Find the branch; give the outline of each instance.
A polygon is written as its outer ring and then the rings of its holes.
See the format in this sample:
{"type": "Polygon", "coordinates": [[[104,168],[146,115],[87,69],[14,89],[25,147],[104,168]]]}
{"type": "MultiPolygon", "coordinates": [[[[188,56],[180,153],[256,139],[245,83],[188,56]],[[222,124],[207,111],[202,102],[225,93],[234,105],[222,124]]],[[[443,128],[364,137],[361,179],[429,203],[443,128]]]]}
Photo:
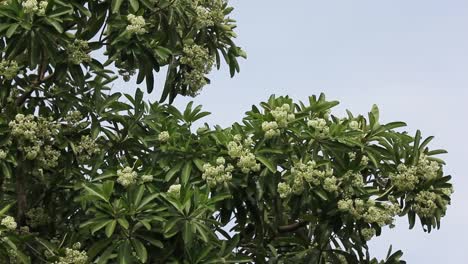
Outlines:
{"type": "Polygon", "coordinates": [[[45,77],[45,73],[47,68],[45,59],[43,59],[43,60],[39,67],[38,74],[39,74],[37,80],[33,81],[31,89],[23,94],[19,97],[18,97],[16,101],[16,105],[19,107],[24,104],[24,103],[31,95],[38,86],[44,81],[50,78],[53,74],[48,75],[50,76],[45,77]]]}
{"type": "Polygon", "coordinates": [[[304,221],[299,222],[295,223],[289,225],[281,226],[278,227],[278,232],[283,233],[294,232],[303,227],[307,226],[308,222],[304,221]]]}

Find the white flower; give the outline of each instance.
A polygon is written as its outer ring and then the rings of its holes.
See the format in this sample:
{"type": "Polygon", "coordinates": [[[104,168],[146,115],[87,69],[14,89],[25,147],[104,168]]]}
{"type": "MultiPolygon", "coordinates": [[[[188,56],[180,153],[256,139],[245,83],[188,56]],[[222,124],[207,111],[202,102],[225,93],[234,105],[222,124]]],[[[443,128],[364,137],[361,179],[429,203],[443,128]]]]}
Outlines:
{"type": "Polygon", "coordinates": [[[58,261],[54,262],[54,264],[87,264],[88,262],[88,257],[85,251],[80,251],[76,249],[69,248],[65,248],[65,255],[64,257],[60,257],[58,261]]]}
{"type": "Polygon", "coordinates": [[[144,182],[144,183],[153,181],[153,176],[151,175],[146,175],[148,174],[144,175],[141,177],[142,182],[144,182]]]}
{"type": "Polygon", "coordinates": [[[0,149],[0,160],[5,159],[7,155],[7,152],[3,151],[5,150],[0,149]]]}
{"type": "Polygon", "coordinates": [[[265,133],[265,137],[267,138],[271,138],[280,135],[280,131],[278,128],[278,124],[276,121],[272,121],[270,122],[266,121],[262,123],[262,129],[265,133]]]}
{"type": "Polygon", "coordinates": [[[17,76],[19,69],[18,63],[16,61],[12,60],[2,60],[4,61],[0,61],[0,75],[4,76],[6,80],[11,80],[15,77],[17,76]]]}
{"type": "Polygon", "coordinates": [[[136,182],[137,176],[138,176],[136,172],[134,172],[132,168],[128,166],[121,170],[119,170],[117,171],[118,179],[117,177],[117,182],[122,185],[122,186],[127,187],[136,182]]]}
{"type": "Polygon", "coordinates": [[[144,28],[146,24],[145,19],[144,20],[143,16],[136,16],[132,14],[127,15],[127,19],[129,23],[129,25],[127,25],[126,30],[131,34],[143,34],[147,32],[145,28],[144,28]]]}
{"type": "Polygon", "coordinates": [[[350,122],[349,125],[350,129],[355,130],[359,130],[359,123],[356,121],[354,120],[350,122]]]}
{"type": "Polygon", "coordinates": [[[164,131],[160,132],[158,136],[158,140],[161,142],[165,142],[169,141],[170,137],[170,135],[168,131],[164,131]]]}
{"type": "Polygon", "coordinates": [[[283,182],[282,182],[278,184],[277,188],[280,198],[284,198],[283,199],[289,196],[291,192],[292,191],[290,186],[287,184],[283,182]]]}
{"type": "Polygon", "coordinates": [[[218,157],[216,161],[216,162],[218,165],[222,165],[225,164],[225,159],[222,157],[218,157]]]}
{"type": "Polygon", "coordinates": [[[171,185],[169,188],[167,192],[170,194],[177,195],[177,196],[180,195],[181,185],[179,184],[174,184],[176,185],[171,185]]]}
{"type": "Polygon", "coordinates": [[[24,13],[34,13],[38,11],[38,4],[37,0],[27,0],[22,2],[22,5],[24,13]]]}
{"type": "Polygon", "coordinates": [[[17,227],[17,223],[15,221],[14,217],[8,216],[6,216],[2,219],[1,224],[1,225],[5,226],[7,229],[11,230],[15,230],[17,227]]]}

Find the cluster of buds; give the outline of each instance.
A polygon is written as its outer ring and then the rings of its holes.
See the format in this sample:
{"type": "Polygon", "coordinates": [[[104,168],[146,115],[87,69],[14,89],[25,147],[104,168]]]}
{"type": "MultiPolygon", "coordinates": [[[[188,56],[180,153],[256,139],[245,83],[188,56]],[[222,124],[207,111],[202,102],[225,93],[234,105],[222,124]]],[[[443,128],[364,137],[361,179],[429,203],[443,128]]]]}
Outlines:
{"type": "Polygon", "coordinates": [[[346,199],[338,201],[338,209],[349,214],[357,220],[362,220],[365,222],[370,224],[375,223],[381,227],[387,225],[392,225],[394,220],[395,215],[399,214],[401,210],[398,204],[388,203],[377,203],[373,200],[370,199],[365,201],[361,199],[346,199]]]}
{"type": "Polygon", "coordinates": [[[83,118],[82,113],[79,111],[71,111],[67,113],[67,114],[64,118],[65,121],[70,125],[74,125],[80,122],[83,118]]]}
{"type": "Polygon", "coordinates": [[[277,191],[279,194],[280,198],[286,198],[291,194],[292,190],[290,186],[286,183],[282,182],[280,183],[279,183],[277,187],[277,191]]]}
{"type": "Polygon", "coordinates": [[[239,158],[238,162],[237,162],[236,166],[240,168],[243,173],[256,172],[260,171],[261,165],[257,163],[255,155],[251,152],[250,148],[253,143],[251,138],[245,139],[242,143],[242,136],[238,135],[234,135],[234,141],[230,141],[227,146],[228,150],[228,154],[231,158],[236,159],[234,158],[239,158]]]}
{"type": "Polygon", "coordinates": [[[88,54],[89,50],[89,46],[87,41],[83,40],[76,39],[75,41],[67,46],[67,51],[69,58],[69,62],[70,60],[72,64],[78,65],[85,62],[90,62],[92,57],[88,54]]]}
{"type": "Polygon", "coordinates": [[[211,71],[214,61],[213,57],[209,53],[208,49],[196,44],[192,44],[190,45],[186,45],[183,49],[183,53],[180,59],[181,63],[190,67],[190,70],[186,71],[184,74],[183,84],[190,86],[192,96],[197,94],[199,90],[207,84],[207,79],[206,81],[205,75],[211,71]]]}
{"type": "Polygon", "coordinates": [[[58,160],[60,156],[60,152],[52,147],[53,139],[59,132],[59,124],[55,122],[52,122],[52,118],[47,119],[42,117],[35,118],[33,115],[29,115],[17,114],[14,120],[9,123],[9,126],[11,130],[11,135],[18,141],[18,149],[24,152],[26,160],[38,160],[41,167],[47,169],[56,167],[58,164],[58,160]]]}
{"type": "Polygon", "coordinates": [[[175,196],[180,196],[181,185],[179,184],[175,184],[170,186],[167,192],[168,193],[175,196]]]}
{"type": "Polygon", "coordinates": [[[440,170],[440,165],[438,162],[429,160],[426,155],[421,155],[417,165],[413,166],[407,166],[404,164],[399,164],[397,167],[397,173],[390,174],[390,178],[398,190],[403,191],[410,191],[414,190],[419,182],[435,178],[438,174],[440,170]]]}
{"type": "Polygon", "coordinates": [[[144,34],[148,31],[145,28],[146,23],[144,18],[142,17],[144,16],[136,16],[132,14],[127,15],[127,17],[129,23],[126,28],[127,32],[131,34],[137,34],[139,35],[144,34]]]}
{"type": "Polygon", "coordinates": [[[326,190],[330,192],[334,192],[338,190],[338,183],[337,179],[333,175],[333,170],[329,168],[323,170],[319,169],[315,161],[308,161],[305,165],[302,161],[295,164],[291,169],[291,175],[293,179],[293,183],[292,188],[295,194],[300,194],[304,191],[304,181],[312,184],[316,186],[322,186],[326,190]]]}
{"type": "Polygon", "coordinates": [[[365,183],[363,177],[361,173],[357,172],[347,171],[341,178],[343,183],[342,186],[343,192],[345,196],[345,197],[354,193],[354,189],[357,188],[361,188],[365,186],[365,183]]]}
{"type": "Polygon", "coordinates": [[[147,174],[143,175],[141,177],[141,182],[144,183],[152,182],[153,180],[153,175],[147,174]]]}
{"type": "MultiPolygon", "coordinates": [[[[420,217],[425,218],[431,217],[436,215],[436,209],[440,209],[444,215],[448,202],[448,201],[442,197],[442,195],[436,193],[431,191],[422,191],[418,193],[414,199],[413,209],[420,217]]],[[[442,193],[447,196],[450,196],[453,191],[450,187],[442,190],[442,193]]]]}
{"type": "Polygon", "coordinates": [[[13,60],[2,60],[4,61],[0,61],[0,74],[2,77],[3,75],[6,80],[11,80],[15,77],[16,77],[19,71],[19,67],[17,62],[13,60]]]}
{"type": "Polygon", "coordinates": [[[50,145],[45,145],[42,152],[36,157],[39,162],[40,167],[43,168],[48,169],[57,167],[59,158],[61,153],[57,150],[53,149],[50,145]]]}
{"type": "Polygon", "coordinates": [[[5,216],[1,221],[1,225],[5,226],[8,230],[12,230],[12,231],[16,229],[17,227],[17,223],[15,221],[14,217],[9,216],[5,216]]]}
{"type": "Polygon", "coordinates": [[[79,243],[75,243],[72,248],[66,248],[65,251],[65,256],[59,258],[59,260],[54,262],[54,264],[87,264],[88,262],[88,257],[86,252],[84,251],[80,251],[81,244],[79,243]]]}
{"type": "Polygon", "coordinates": [[[91,157],[95,154],[100,152],[98,145],[95,140],[94,140],[88,135],[83,135],[80,141],[76,147],[76,151],[78,156],[79,161],[85,161],[91,159],[91,157]]]}
{"type": "Polygon", "coordinates": [[[295,115],[294,114],[291,110],[291,108],[289,104],[284,104],[280,107],[277,107],[273,110],[270,112],[274,118],[278,126],[283,128],[287,126],[287,124],[295,119],[295,115]]]}
{"type": "Polygon", "coordinates": [[[376,234],[375,229],[371,228],[364,228],[361,230],[361,234],[364,239],[364,240],[368,241],[372,239],[375,235],[376,234]]]}
{"type": "Polygon", "coordinates": [[[307,124],[308,126],[313,128],[315,132],[315,134],[319,137],[327,137],[329,134],[329,128],[325,119],[319,118],[315,118],[313,119],[308,121],[307,124]]]}
{"type": "Polygon", "coordinates": [[[168,131],[163,131],[158,134],[158,141],[159,141],[163,143],[168,142],[170,138],[170,135],[168,131]]]}
{"type": "Polygon", "coordinates": [[[133,184],[137,181],[138,174],[130,167],[127,166],[121,170],[118,170],[117,173],[118,179],[117,177],[117,182],[122,185],[122,186],[127,187],[133,184]]]}
{"type": "Polygon", "coordinates": [[[202,177],[207,183],[210,187],[214,187],[218,184],[223,184],[229,182],[232,178],[232,172],[235,168],[230,164],[224,164],[226,163],[224,158],[220,157],[216,159],[216,165],[212,165],[209,163],[204,164],[203,167],[203,172],[202,177]]]}
{"type": "Polygon", "coordinates": [[[272,121],[270,122],[266,121],[262,123],[262,129],[265,133],[265,138],[272,138],[280,135],[280,130],[277,128],[279,127],[277,122],[276,121],[272,121]]]}
{"type": "Polygon", "coordinates": [[[39,207],[37,208],[33,208],[29,210],[26,214],[26,215],[28,219],[28,225],[34,228],[45,225],[50,221],[50,218],[46,213],[43,208],[39,207]]]}
{"type": "Polygon", "coordinates": [[[351,130],[355,130],[356,131],[360,130],[360,126],[358,121],[354,120],[350,121],[348,125],[351,130]]]}
{"type": "Polygon", "coordinates": [[[223,5],[225,1],[221,0],[211,0],[209,1],[186,1],[195,9],[196,15],[196,23],[197,27],[202,28],[211,26],[222,23],[224,20],[223,5]]]}
{"type": "Polygon", "coordinates": [[[8,152],[2,149],[0,149],[0,160],[2,160],[6,158],[7,156],[7,154],[8,152]]]}
{"type": "Polygon", "coordinates": [[[22,2],[22,5],[24,13],[33,13],[42,16],[46,15],[45,14],[46,9],[48,5],[48,1],[46,0],[40,1],[39,4],[37,0],[26,0],[22,2]]]}

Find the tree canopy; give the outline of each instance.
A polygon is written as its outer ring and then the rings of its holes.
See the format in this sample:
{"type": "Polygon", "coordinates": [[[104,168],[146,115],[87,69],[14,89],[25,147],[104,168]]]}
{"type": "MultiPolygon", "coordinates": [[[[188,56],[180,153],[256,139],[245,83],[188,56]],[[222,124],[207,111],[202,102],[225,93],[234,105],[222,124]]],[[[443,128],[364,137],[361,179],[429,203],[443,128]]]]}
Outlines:
{"type": "Polygon", "coordinates": [[[432,137],[423,138],[419,130],[414,136],[404,132],[405,122],[382,123],[377,106],[373,106],[367,116],[349,113],[339,118],[332,110],[339,102],[327,100],[323,94],[309,97],[308,102],[296,102],[287,96],[273,96],[248,111],[242,121],[225,128],[200,123],[209,114],[191,102],[182,110],[170,104],[179,95],[195,97],[210,80],[205,76],[224,59],[232,75],[239,71],[238,58],[247,55],[233,43],[235,22],[229,15],[232,9],[225,0],[115,0],[109,1],[5,0],[0,3],[0,257],[1,263],[103,263],[403,263],[401,251],[391,252],[384,261],[373,258],[366,243],[392,225],[397,217],[407,217],[411,229],[419,222],[427,233],[438,227],[450,201],[452,191],[451,178],[443,173],[444,161],[436,157],[446,151],[428,148],[432,137]],[[133,88],[122,94],[111,90],[117,78],[145,84],[148,92],[153,91],[155,77],[162,67],[166,70],[164,87],[155,87],[161,94],[160,102],[147,102],[141,89],[133,88]]]}

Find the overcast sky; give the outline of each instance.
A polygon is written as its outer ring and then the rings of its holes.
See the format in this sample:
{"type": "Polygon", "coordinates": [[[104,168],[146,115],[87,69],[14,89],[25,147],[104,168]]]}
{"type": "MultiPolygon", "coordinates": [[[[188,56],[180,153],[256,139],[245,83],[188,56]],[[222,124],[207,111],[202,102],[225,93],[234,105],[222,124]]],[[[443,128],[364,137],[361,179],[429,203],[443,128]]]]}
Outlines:
{"type": "MultiPolygon", "coordinates": [[[[243,113],[272,94],[287,95],[302,101],[310,95],[325,92],[328,98],[341,101],[336,113],[341,113],[346,109],[359,113],[367,113],[373,103],[378,104],[384,121],[406,121],[411,132],[421,128],[424,136],[437,136],[431,145],[435,148],[446,148],[450,153],[443,156],[447,162],[446,173],[454,176],[455,192],[452,204],[442,222],[442,228],[430,234],[423,233],[419,225],[409,232],[406,219],[399,220],[396,228],[385,232],[371,244],[371,254],[382,258],[390,245],[405,252],[404,259],[411,263],[465,263],[468,258],[468,233],[466,225],[468,217],[468,177],[465,167],[468,161],[468,119],[468,0],[350,0],[344,1],[322,0],[318,1],[306,0],[283,1],[269,0],[234,0],[230,2],[236,9],[233,17],[238,20],[238,44],[248,52],[248,59],[241,62],[241,73],[231,80],[225,66],[221,71],[212,74],[212,82],[194,101],[213,114],[205,119],[209,123],[227,126],[243,117],[243,113]]],[[[176,105],[183,106],[190,99],[176,98],[176,105]]],[[[156,94],[151,94],[149,98],[156,98],[156,94]]]]}

